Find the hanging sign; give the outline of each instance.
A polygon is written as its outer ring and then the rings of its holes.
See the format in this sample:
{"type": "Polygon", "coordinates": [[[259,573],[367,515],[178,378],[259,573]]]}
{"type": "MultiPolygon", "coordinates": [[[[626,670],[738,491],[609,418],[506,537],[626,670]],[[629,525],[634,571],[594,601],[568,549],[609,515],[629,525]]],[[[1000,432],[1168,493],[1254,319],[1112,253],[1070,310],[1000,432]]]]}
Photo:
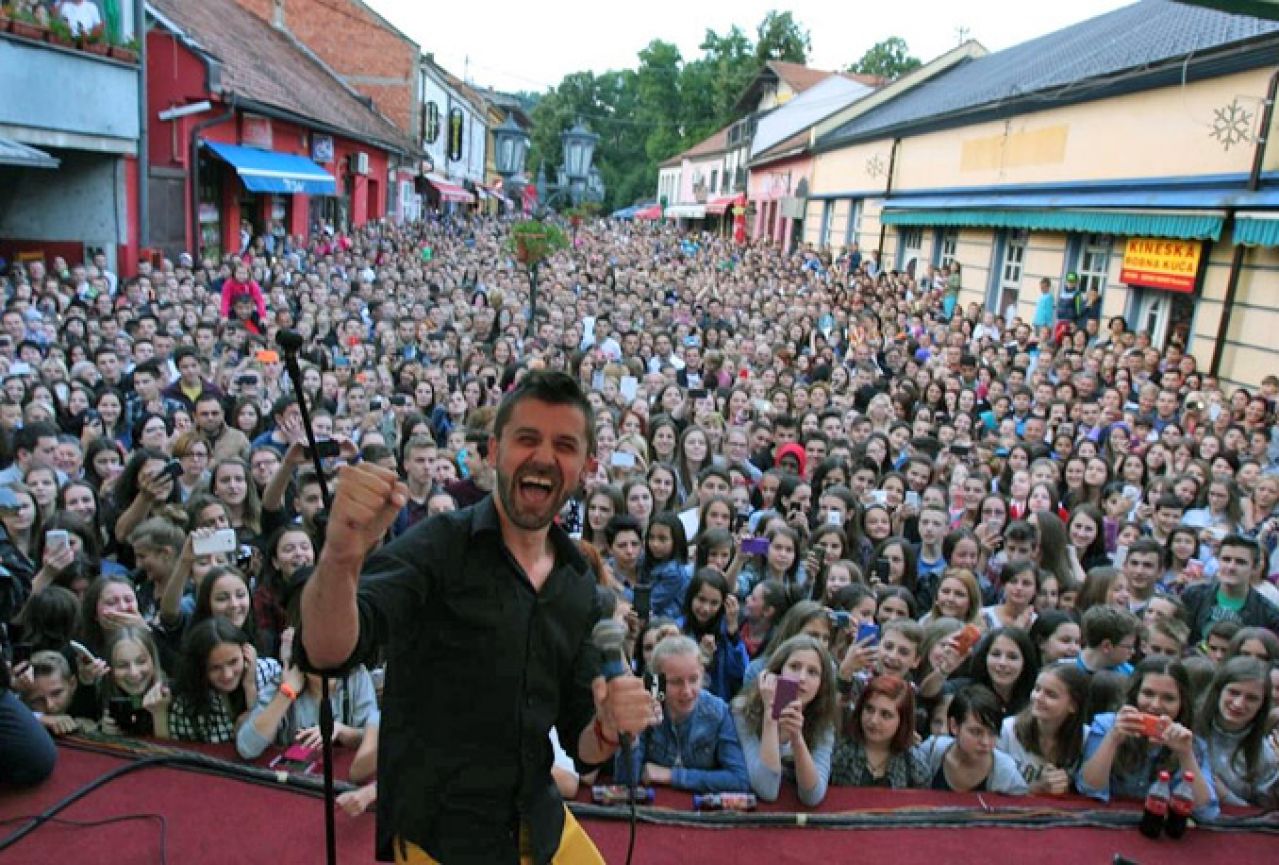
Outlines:
{"type": "Polygon", "coordinates": [[[1194,291],[1203,245],[1200,241],[1134,237],[1127,240],[1120,278],[1121,283],[1185,293],[1190,293],[1194,291]]]}
{"type": "Polygon", "coordinates": [[[464,112],[459,108],[452,108],[449,112],[448,154],[451,161],[458,161],[462,160],[463,148],[464,112]]]}

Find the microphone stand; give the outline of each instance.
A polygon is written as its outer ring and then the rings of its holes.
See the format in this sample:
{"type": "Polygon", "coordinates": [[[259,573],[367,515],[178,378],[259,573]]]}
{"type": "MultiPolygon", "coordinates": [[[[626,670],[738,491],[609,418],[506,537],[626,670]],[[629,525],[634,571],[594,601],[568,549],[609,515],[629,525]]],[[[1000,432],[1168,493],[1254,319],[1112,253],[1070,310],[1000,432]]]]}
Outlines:
{"type": "MultiPolygon", "coordinates": [[[[303,343],[302,336],[292,331],[277,332],[276,341],[283,353],[283,360],[301,415],[311,456],[320,488],[325,515],[332,511],[332,495],[325,477],[323,462],[317,444],[306,396],[301,386],[302,376],[297,355],[303,343]]],[[[324,788],[326,861],[327,865],[337,865],[335,817],[336,802],[333,771],[333,750],[334,718],[330,699],[329,678],[324,671],[318,671],[321,679],[320,729],[322,741],[323,783],[324,788]]]]}

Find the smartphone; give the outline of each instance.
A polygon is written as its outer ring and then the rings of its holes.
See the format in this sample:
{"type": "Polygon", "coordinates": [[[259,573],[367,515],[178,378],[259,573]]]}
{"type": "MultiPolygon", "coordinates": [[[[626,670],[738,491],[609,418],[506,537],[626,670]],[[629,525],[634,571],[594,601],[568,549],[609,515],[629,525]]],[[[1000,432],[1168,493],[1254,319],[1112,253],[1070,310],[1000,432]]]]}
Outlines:
{"type": "Polygon", "coordinates": [[[1142,735],[1150,739],[1158,739],[1162,736],[1166,727],[1165,719],[1161,716],[1143,713],[1141,717],[1142,727],[1142,735]]]}
{"type": "Polygon", "coordinates": [[[746,513],[738,512],[734,514],[732,525],[732,530],[734,534],[740,533],[745,526],[749,517],[746,513]]]}
{"type": "Polygon", "coordinates": [[[750,555],[767,555],[770,545],[768,538],[747,538],[742,540],[740,545],[742,553],[750,555]]]}
{"type": "Polygon", "coordinates": [[[843,630],[851,627],[852,618],[850,612],[842,610],[827,610],[827,617],[832,629],[839,630],[843,630]]]}
{"type": "Polygon", "coordinates": [[[884,506],[888,505],[888,494],[886,490],[878,490],[872,490],[870,496],[872,504],[884,506]]]}
{"type": "Polygon", "coordinates": [[[246,374],[237,377],[235,381],[237,385],[243,386],[250,385],[258,385],[258,376],[251,374],[246,374]]]}
{"type": "Polygon", "coordinates": [[[408,405],[408,397],[402,394],[398,394],[390,397],[390,403],[392,406],[401,407],[408,405]]]}
{"type": "Polygon", "coordinates": [[[252,563],[254,549],[251,545],[243,544],[239,546],[236,559],[236,564],[239,569],[243,571],[248,569],[252,563]]]}
{"type": "Polygon", "coordinates": [[[379,397],[375,397],[370,402],[370,411],[379,411],[383,410],[384,406],[383,400],[379,397]]]}
{"type": "Polygon", "coordinates": [[[667,694],[667,683],[665,673],[659,673],[650,671],[646,671],[643,676],[644,688],[656,702],[664,702],[667,694]]]}
{"type": "Polygon", "coordinates": [[[161,480],[167,477],[176,481],[183,473],[183,468],[181,464],[178,460],[170,460],[157,476],[156,480],[161,480]]]}
{"type": "MultiPolygon", "coordinates": [[[[325,459],[339,456],[340,452],[340,443],[332,440],[318,441],[316,449],[321,459],[325,459]]],[[[308,459],[313,459],[313,450],[309,447],[304,447],[304,456],[308,459]]]]}
{"type": "Polygon", "coordinates": [[[292,745],[270,762],[269,768],[282,770],[296,774],[306,774],[312,772],[317,765],[316,750],[299,745],[292,745]]]}
{"type": "Polygon", "coordinates": [[[920,494],[914,490],[910,490],[905,493],[904,501],[907,506],[917,510],[920,508],[922,503],[920,494]]]}
{"type": "Polygon", "coordinates": [[[689,391],[689,399],[696,400],[704,399],[707,395],[707,390],[703,388],[693,389],[689,391]]]}
{"type": "Polygon", "coordinates": [[[81,643],[75,640],[70,640],[68,644],[83,659],[89,663],[96,662],[98,659],[88,648],[81,643]]]}
{"type": "Polygon", "coordinates": [[[219,530],[206,537],[194,537],[192,543],[192,548],[195,555],[200,556],[229,553],[237,549],[238,542],[235,530],[228,528],[219,530]]]}
{"type": "Polygon", "coordinates": [[[1129,548],[1125,545],[1119,545],[1116,548],[1112,557],[1112,566],[1117,569],[1122,569],[1124,565],[1129,548]]]}
{"type": "Polygon", "coordinates": [[[258,361],[264,363],[278,363],[280,359],[278,352],[271,350],[259,350],[255,356],[258,361]]]}
{"type": "Polygon", "coordinates": [[[30,643],[14,643],[12,646],[11,658],[13,666],[29,662],[32,654],[33,648],[30,643]]]}
{"type": "Polygon", "coordinates": [[[1142,499],[1142,492],[1140,487],[1130,484],[1124,486],[1122,491],[1123,497],[1135,503],[1140,503],[1142,499]]]}
{"type": "Polygon", "coordinates": [[[838,511],[832,510],[827,513],[826,523],[831,526],[838,527],[842,527],[843,523],[843,515],[838,511]]]}
{"type": "Polygon", "coordinates": [[[625,452],[615,451],[612,455],[610,461],[610,465],[614,467],[625,468],[634,468],[636,464],[636,459],[633,454],[625,452]]]}
{"type": "Polygon", "coordinates": [[[774,720],[780,719],[783,710],[798,698],[799,683],[791,678],[778,677],[776,684],[776,688],[771,710],[771,715],[774,720]]]}
{"type": "Polygon", "coordinates": [[[967,655],[981,638],[981,629],[973,624],[967,624],[955,635],[955,643],[956,649],[961,656],[967,655]]]}
{"type": "Polygon", "coordinates": [[[1195,558],[1190,558],[1187,562],[1185,570],[1187,571],[1191,578],[1197,581],[1203,579],[1205,571],[1205,566],[1202,560],[1195,558]]]}
{"type": "Polygon", "coordinates": [[[968,456],[971,452],[971,445],[956,443],[950,446],[950,450],[955,456],[964,457],[968,456]]]}
{"type": "Polygon", "coordinates": [[[646,620],[650,617],[651,613],[652,585],[635,585],[633,592],[633,607],[638,617],[642,620],[646,620]]]}
{"type": "Polygon", "coordinates": [[[53,550],[59,550],[69,546],[69,532],[65,530],[56,529],[47,531],[45,537],[46,549],[53,550]]]}
{"type": "Polygon", "coordinates": [[[874,579],[886,584],[889,582],[891,573],[891,563],[886,558],[880,558],[875,560],[872,567],[872,574],[874,579]]]}
{"type": "Polygon", "coordinates": [[[860,643],[864,643],[869,646],[873,646],[878,643],[880,634],[880,628],[875,622],[867,622],[859,625],[857,631],[856,638],[856,642],[860,643]]]}

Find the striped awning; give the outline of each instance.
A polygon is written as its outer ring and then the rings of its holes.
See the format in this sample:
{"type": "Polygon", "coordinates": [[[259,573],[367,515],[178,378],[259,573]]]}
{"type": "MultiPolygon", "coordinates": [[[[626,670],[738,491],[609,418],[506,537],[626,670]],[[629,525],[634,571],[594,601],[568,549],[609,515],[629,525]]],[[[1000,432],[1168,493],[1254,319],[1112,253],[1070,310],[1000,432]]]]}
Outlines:
{"type": "Polygon", "coordinates": [[[1048,209],[934,208],[894,208],[888,204],[881,218],[885,224],[903,226],[950,227],[979,227],[1072,232],[1186,239],[1220,239],[1225,217],[1224,211],[1155,211],[1133,210],[1048,209]]]}

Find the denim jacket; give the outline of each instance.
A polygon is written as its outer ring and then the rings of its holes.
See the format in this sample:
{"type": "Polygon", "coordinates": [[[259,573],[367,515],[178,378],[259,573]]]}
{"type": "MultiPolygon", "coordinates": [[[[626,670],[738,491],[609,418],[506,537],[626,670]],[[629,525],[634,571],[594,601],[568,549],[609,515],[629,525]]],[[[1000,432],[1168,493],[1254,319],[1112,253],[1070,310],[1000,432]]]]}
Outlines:
{"type": "Polygon", "coordinates": [[[647,565],[641,568],[645,580],[652,585],[651,606],[651,615],[677,619],[681,615],[691,577],[688,565],[674,560],[669,560],[652,566],[650,571],[647,565]]]}
{"type": "Polygon", "coordinates": [[[725,702],[707,691],[702,691],[690,717],[675,725],[668,716],[658,725],[647,729],[630,750],[631,761],[628,767],[625,752],[619,753],[615,760],[615,774],[619,782],[638,784],[644,763],[652,763],[672,769],[671,787],[696,793],[723,792],[747,792],[750,786],[746,763],[729,708],[725,702]]]}

